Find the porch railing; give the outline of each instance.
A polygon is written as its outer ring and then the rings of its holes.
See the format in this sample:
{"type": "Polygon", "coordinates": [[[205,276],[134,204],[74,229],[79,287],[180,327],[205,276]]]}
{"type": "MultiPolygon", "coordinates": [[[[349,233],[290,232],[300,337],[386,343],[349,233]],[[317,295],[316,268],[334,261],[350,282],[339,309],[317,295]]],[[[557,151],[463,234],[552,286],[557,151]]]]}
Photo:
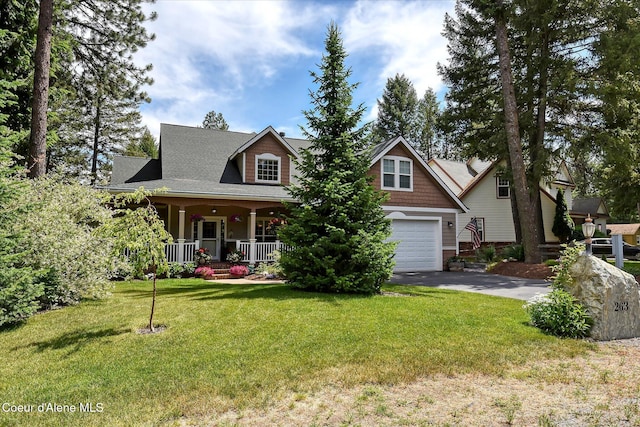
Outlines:
{"type": "Polygon", "coordinates": [[[168,262],[173,262],[186,263],[194,261],[194,254],[197,249],[199,249],[199,241],[197,240],[193,242],[178,241],[171,244],[165,245],[165,252],[168,262]]]}
{"type": "MultiPolygon", "coordinates": [[[[245,254],[243,262],[254,264],[260,262],[268,262],[273,260],[270,255],[277,250],[282,251],[284,247],[280,241],[270,242],[245,241],[236,240],[236,249],[245,254]]],[[[189,242],[180,242],[179,240],[171,244],[165,245],[165,252],[168,262],[175,262],[186,263],[194,261],[194,253],[199,247],[199,241],[189,242]]]]}
{"type": "Polygon", "coordinates": [[[247,262],[251,264],[254,264],[258,262],[268,262],[273,260],[270,255],[277,250],[282,250],[282,245],[280,241],[270,242],[242,241],[237,239],[236,244],[236,249],[244,253],[245,254],[243,262],[247,262]]]}

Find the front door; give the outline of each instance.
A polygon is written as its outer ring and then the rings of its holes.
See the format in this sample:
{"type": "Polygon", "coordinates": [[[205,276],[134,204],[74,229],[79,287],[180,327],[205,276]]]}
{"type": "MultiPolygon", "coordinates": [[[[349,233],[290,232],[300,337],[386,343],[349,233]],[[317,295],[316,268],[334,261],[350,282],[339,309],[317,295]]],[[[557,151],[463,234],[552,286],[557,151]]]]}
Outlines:
{"type": "Polygon", "coordinates": [[[197,238],[200,243],[200,247],[208,249],[210,254],[215,261],[220,261],[221,231],[221,221],[206,218],[204,221],[198,223],[196,232],[197,238]]]}

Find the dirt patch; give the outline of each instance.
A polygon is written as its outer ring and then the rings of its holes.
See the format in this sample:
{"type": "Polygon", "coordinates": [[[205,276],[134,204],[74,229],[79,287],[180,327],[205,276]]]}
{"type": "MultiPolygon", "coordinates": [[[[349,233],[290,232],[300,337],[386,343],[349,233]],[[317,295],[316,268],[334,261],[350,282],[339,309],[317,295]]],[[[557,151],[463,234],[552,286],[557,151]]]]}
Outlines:
{"type": "Polygon", "coordinates": [[[514,277],[537,279],[547,279],[553,275],[551,268],[545,264],[527,264],[523,262],[500,262],[488,272],[496,274],[514,277]]]}
{"type": "Polygon", "coordinates": [[[503,425],[524,426],[572,426],[595,425],[640,426],[640,372],[637,368],[640,358],[639,340],[626,340],[614,343],[598,343],[597,350],[585,357],[552,361],[530,361],[522,366],[507,368],[498,376],[478,375],[436,375],[423,378],[409,384],[394,385],[368,384],[356,387],[343,387],[337,381],[311,391],[298,390],[275,397],[262,409],[250,408],[232,410],[195,419],[187,417],[182,420],[183,425],[286,426],[326,426],[351,425],[374,426],[420,426],[424,425],[445,426],[499,426],[503,425]]]}

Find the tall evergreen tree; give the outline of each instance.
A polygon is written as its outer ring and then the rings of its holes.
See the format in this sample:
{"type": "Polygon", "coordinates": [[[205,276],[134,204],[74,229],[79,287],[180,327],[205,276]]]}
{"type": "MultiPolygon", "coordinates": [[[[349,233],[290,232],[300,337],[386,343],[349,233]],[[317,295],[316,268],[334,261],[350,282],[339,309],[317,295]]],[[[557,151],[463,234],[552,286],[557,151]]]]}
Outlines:
{"type": "Polygon", "coordinates": [[[29,156],[27,160],[27,164],[30,178],[36,178],[46,174],[46,153],[47,143],[46,139],[47,127],[47,116],[49,89],[51,56],[51,48],[53,29],[53,0],[41,0],[39,12],[37,39],[35,54],[35,65],[32,107],[31,130],[29,145],[29,156]]]}
{"type": "Polygon", "coordinates": [[[440,110],[436,95],[432,88],[428,88],[425,92],[422,98],[418,101],[416,123],[417,127],[416,140],[416,148],[428,159],[437,156],[448,158],[450,157],[447,148],[443,146],[439,148],[438,143],[437,125],[440,115],[440,110]]]}
{"type": "Polygon", "coordinates": [[[369,174],[370,158],[365,150],[364,131],[356,128],[364,112],[363,105],[352,108],[352,94],[357,85],[347,82],[352,70],[344,65],[347,54],[344,50],[338,27],[332,22],[328,28],[325,44],[326,52],[319,67],[320,73],[311,72],[314,83],[319,85],[317,91],[310,94],[314,109],[304,112],[309,127],[303,130],[311,143],[309,148],[301,152],[302,160],[297,163],[299,183],[290,187],[288,191],[300,204],[288,205],[291,211],[287,225],[280,230],[279,236],[291,249],[282,254],[281,263],[290,283],[296,288],[327,292],[378,293],[382,284],[391,276],[394,263],[392,259],[395,245],[385,242],[390,235],[390,222],[385,217],[381,205],[386,196],[372,187],[372,178],[369,174]]]}
{"type": "Polygon", "coordinates": [[[396,74],[396,76],[388,79],[381,99],[377,100],[378,108],[378,117],[375,126],[375,133],[378,141],[385,141],[402,135],[406,140],[415,145],[417,137],[417,115],[418,101],[417,94],[412,82],[403,74],[396,74]]]}
{"type": "MultiPolygon", "coordinates": [[[[55,22],[54,47],[56,42],[63,44],[69,56],[64,58],[68,87],[76,92],[70,99],[81,102],[87,114],[77,117],[93,124],[93,143],[88,162],[91,166],[91,175],[96,178],[101,151],[106,151],[100,145],[100,140],[107,131],[95,126],[104,126],[110,122],[110,118],[100,116],[106,104],[115,105],[119,103],[134,103],[149,99],[141,89],[143,85],[153,83],[147,74],[152,65],[140,66],[134,63],[132,55],[155,37],[147,33],[143,24],[146,20],[155,18],[155,13],[147,17],[142,10],[142,4],[153,0],[63,0],[55,4],[55,22]]],[[[46,159],[46,154],[42,154],[43,140],[46,147],[46,141],[41,130],[32,135],[41,135],[30,143],[30,151],[38,150],[38,160],[46,159]]],[[[33,113],[32,124],[45,123],[47,110],[41,108],[41,102],[33,113]]],[[[51,46],[35,55],[36,64],[40,64],[47,54],[51,54],[51,46]]],[[[45,9],[46,2],[40,2],[41,13],[45,9]]],[[[132,126],[132,137],[138,130],[136,126],[132,126]]],[[[46,131],[47,127],[43,125],[35,128],[46,131]]],[[[75,152],[84,152],[83,148],[78,148],[75,152]]]]}
{"type": "Polygon", "coordinates": [[[637,221],[640,214],[640,63],[640,7],[636,1],[628,0],[612,0],[607,2],[602,24],[602,32],[594,44],[593,51],[597,64],[592,74],[594,80],[590,86],[594,103],[588,104],[589,112],[596,112],[596,117],[588,122],[593,125],[588,129],[594,132],[585,134],[587,143],[581,153],[597,153],[602,161],[595,167],[598,174],[589,176],[591,182],[595,182],[606,199],[612,214],[616,219],[627,221],[637,221]]]}
{"type": "Polygon", "coordinates": [[[127,156],[140,157],[147,157],[157,159],[159,155],[159,150],[155,138],[146,126],[143,133],[140,137],[129,142],[126,147],[123,154],[127,156]]]}
{"type": "MultiPolygon", "coordinates": [[[[446,130],[466,156],[476,156],[486,159],[506,159],[508,164],[507,174],[514,185],[518,177],[509,155],[506,117],[502,111],[508,108],[502,94],[504,70],[500,68],[496,31],[496,11],[500,11],[504,19],[509,54],[515,95],[517,120],[512,114],[510,126],[516,126],[519,132],[511,137],[518,139],[525,165],[526,185],[529,190],[524,202],[533,209],[533,218],[521,215],[514,217],[514,225],[524,238],[526,229],[520,225],[521,221],[542,231],[542,214],[540,196],[537,189],[541,180],[552,173],[550,156],[574,140],[575,113],[580,93],[580,79],[590,59],[582,52],[593,36],[593,4],[589,1],[542,0],[535,2],[524,0],[494,1],[458,0],[456,4],[456,19],[446,16],[445,35],[449,41],[450,61],[438,67],[450,89],[446,97],[447,105],[443,115],[446,130]]],[[[530,242],[528,246],[537,246],[545,237],[540,231],[536,242],[530,242]]],[[[519,212],[522,201],[516,200],[514,213],[519,212]]],[[[519,194],[514,186],[513,197],[519,194]]]]}
{"type": "Polygon", "coordinates": [[[229,129],[229,127],[222,114],[221,113],[217,113],[213,110],[208,112],[203,120],[202,127],[206,129],[212,129],[223,130],[225,131],[229,129]]]}

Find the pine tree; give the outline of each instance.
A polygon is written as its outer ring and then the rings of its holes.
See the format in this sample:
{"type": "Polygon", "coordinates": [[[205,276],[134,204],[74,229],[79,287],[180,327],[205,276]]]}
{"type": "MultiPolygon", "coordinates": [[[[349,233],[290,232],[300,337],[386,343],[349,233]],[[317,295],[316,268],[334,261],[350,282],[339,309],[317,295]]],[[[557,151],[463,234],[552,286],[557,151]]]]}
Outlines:
{"type": "Polygon", "coordinates": [[[406,140],[415,145],[417,137],[417,117],[418,101],[417,94],[412,82],[403,74],[396,74],[396,76],[388,79],[381,99],[377,100],[378,108],[378,115],[375,127],[375,132],[378,142],[386,141],[399,136],[403,136],[406,140]]]}
{"type": "Polygon", "coordinates": [[[213,110],[208,112],[203,120],[202,127],[206,129],[212,129],[223,130],[225,131],[229,129],[229,127],[222,114],[221,113],[217,113],[213,110]]]}
{"type": "Polygon", "coordinates": [[[362,104],[352,109],[352,94],[356,86],[347,82],[352,70],[344,66],[346,55],[337,26],[333,23],[329,26],[325,44],[326,52],[319,67],[320,73],[312,72],[313,81],[319,85],[317,91],[310,94],[314,109],[304,113],[309,125],[304,131],[311,143],[309,148],[301,152],[302,160],[297,163],[299,183],[289,187],[289,194],[300,203],[289,205],[290,213],[287,226],[281,228],[279,235],[282,241],[292,248],[282,254],[281,263],[289,282],[296,288],[325,292],[378,293],[382,284],[391,276],[394,263],[392,259],[395,245],[384,241],[390,236],[390,223],[380,206],[386,196],[372,187],[372,177],[368,175],[370,158],[365,151],[364,131],[356,128],[364,112],[362,104]]]}
{"type": "Polygon", "coordinates": [[[441,150],[438,146],[437,124],[440,116],[440,110],[436,95],[432,88],[428,88],[422,98],[418,101],[416,122],[417,126],[416,143],[416,148],[428,159],[437,156],[448,157],[447,151],[443,146],[441,150]]]}
{"type": "Polygon", "coordinates": [[[159,154],[158,146],[154,137],[146,126],[141,137],[133,140],[126,146],[123,154],[127,156],[140,157],[146,157],[154,159],[157,159],[159,154]]]}
{"type": "MultiPolygon", "coordinates": [[[[446,96],[447,105],[443,115],[444,130],[457,145],[465,157],[476,156],[490,160],[506,159],[508,164],[508,174],[514,186],[513,197],[520,193],[518,181],[522,172],[526,174],[526,189],[536,189],[544,178],[552,174],[550,158],[552,154],[572,143],[574,139],[574,123],[582,83],[578,78],[584,74],[588,58],[583,51],[593,37],[593,5],[587,1],[542,0],[534,2],[524,0],[494,1],[457,0],[455,19],[447,15],[444,34],[449,41],[450,61],[445,65],[439,65],[439,69],[450,89],[446,96]],[[509,128],[504,111],[514,106],[506,104],[502,93],[504,70],[501,66],[497,45],[496,26],[498,17],[504,18],[504,39],[509,49],[502,52],[510,56],[510,70],[515,92],[515,114],[509,116],[509,128]],[[523,171],[512,170],[518,165],[509,157],[515,146],[515,138],[520,147],[525,166],[523,171]],[[512,140],[511,150],[506,142],[512,140]],[[507,129],[511,130],[509,139],[507,129]]],[[[523,201],[515,199],[515,213],[521,210],[522,203],[532,207],[532,216],[519,215],[514,218],[514,225],[524,239],[527,231],[532,228],[538,230],[536,241],[526,243],[533,250],[544,239],[540,192],[527,190],[523,201]]]]}

